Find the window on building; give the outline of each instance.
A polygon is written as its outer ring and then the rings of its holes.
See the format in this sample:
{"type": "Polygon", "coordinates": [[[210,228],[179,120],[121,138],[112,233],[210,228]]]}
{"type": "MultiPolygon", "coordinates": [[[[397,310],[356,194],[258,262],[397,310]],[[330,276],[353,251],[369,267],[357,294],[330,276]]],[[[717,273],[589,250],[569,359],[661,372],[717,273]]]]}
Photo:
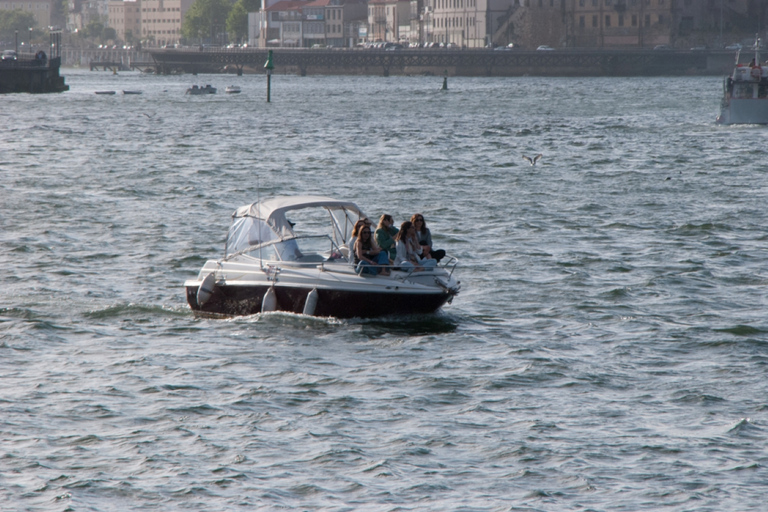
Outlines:
{"type": "Polygon", "coordinates": [[[580,16],[579,21],[579,27],[581,28],[585,28],[585,16],[580,16]]]}
{"type": "Polygon", "coordinates": [[[592,20],[592,27],[598,27],[598,17],[597,15],[593,15],[592,20]]]}
{"type": "Polygon", "coordinates": [[[663,24],[664,22],[664,15],[660,14],[659,14],[658,18],[658,22],[659,24],[663,24]]]}
{"type": "Polygon", "coordinates": [[[585,0],[579,0],[579,5],[580,7],[584,7],[585,5],[585,0]]]}
{"type": "Polygon", "coordinates": [[[619,15],[618,18],[618,25],[619,27],[623,27],[624,25],[624,17],[623,15],[619,15]]]}
{"type": "Polygon", "coordinates": [[[605,0],[605,6],[607,7],[612,6],[613,2],[612,0],[605,0]]]}
{"type": "Polygon", "coordinates": [[[645,17],[645,26],[648,27],[651,25],[650,16],[650,14],[646,14],[645,17]]]}
{"type": "Polygon", "coordinates": [[[606,27],[610,27],[611,25],[611,17],[610,15],[606,15],[605,18],[605,25],[606,27]]]}
{"type": "Polygon", "coordinates": [[[637,15],[632,14],[632,26],[635,27],[637,26],[637,15]]]}

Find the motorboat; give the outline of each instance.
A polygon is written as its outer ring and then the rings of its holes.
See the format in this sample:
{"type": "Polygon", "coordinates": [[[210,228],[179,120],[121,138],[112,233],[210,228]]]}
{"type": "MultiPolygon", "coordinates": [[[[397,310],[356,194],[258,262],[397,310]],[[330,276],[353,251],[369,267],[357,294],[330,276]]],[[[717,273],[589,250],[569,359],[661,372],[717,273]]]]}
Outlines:
{"type": "Polygon", "coordinates": [[[723,85],[723,94],[720,114],[717,119],[718,123],[727,125],[734,124],[768,124],[768,63],[761,64],[759,51],[760,45],[760,39],[756,39],[753,49],[754,53],[748,51],[746,59],[741,57],[741,50],[737,50],[734,70],[731,75],[725,78],[723,85]]]}
{"type": "Polygon", "coordinates": [[[217,90],[216,88],[209,85],[205,85],[204,87],[200,87],[196,85],[194,85],[187,89],[185,94],[194,95],[216,94],[217,90]]]}
{"type": "Polygon", "coordinates": [[[232,94],[236,94],[241,92],[241,88],[238,86],[234,85],[226,86],[225,93],[232,94]]]}
{"type": "Polygon", "coordinates": [[[453,256],[445,256],[435,268],[390,269],[389,275],[365,273],[365,268],[356,266],[348,245],[355,221],[367,217],[355,203],[321,196],[285,196],[270,198],[238,208],[233,214],[222,258],[206,261],[196,278],[184,282],[188,304],[195,313],[233,316],[279,311],[318,316],[344,318],[360,317],[364,318],[433,312],[452,300],[460,291],[460,283],[453,274],[458,262],[453,256]]]}
{"type": "Polygon", "coordinates": [[[124,90],[122,91],[124,95],[141,95],[143,92],[144,91],[136,90],[124,90]]]}
{"type": "Polygon", "coordinates": [[[100,91],[95,91],[95,94],[100,95],[115,95],[116,93],[116,91],[104,90],[100,91]]]}

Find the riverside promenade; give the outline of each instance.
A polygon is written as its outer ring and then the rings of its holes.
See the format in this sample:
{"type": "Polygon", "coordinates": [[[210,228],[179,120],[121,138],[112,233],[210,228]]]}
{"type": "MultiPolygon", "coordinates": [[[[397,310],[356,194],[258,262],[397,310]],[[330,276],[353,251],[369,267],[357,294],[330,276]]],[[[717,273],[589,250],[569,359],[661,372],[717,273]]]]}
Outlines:
{"type": "MultiPolygon", "coordinates": [[[[651,76],[717,75],[726,74],[732,69],[734,53],[724,51],[690,51],[575,49],[547,51],[524,50],[458,49],[405,49],[394,51],[367,49],[299,49],[273,48],[273,61],[276,73],[297,74],[327,74],[331,75],[358,74],[387,76],[415,74],[461,76],[651,76]]],[[[158,74],[191,73],[262,73],[268,49],[257,48],[235,49],[191,48],[149,50],[158,74]]]]}

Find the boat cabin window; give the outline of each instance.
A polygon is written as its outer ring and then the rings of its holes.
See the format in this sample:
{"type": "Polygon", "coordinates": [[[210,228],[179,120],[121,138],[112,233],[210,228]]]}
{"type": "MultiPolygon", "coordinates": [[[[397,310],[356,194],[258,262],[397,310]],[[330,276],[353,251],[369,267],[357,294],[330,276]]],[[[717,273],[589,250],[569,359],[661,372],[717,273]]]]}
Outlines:
{"type": "Polygon", "coordinates": [[[750,83],[746,84],[738,83],[734,85],[733,98],[740,99],[748,99],[753,97],[754,91],[753,84],[750,83]]]}

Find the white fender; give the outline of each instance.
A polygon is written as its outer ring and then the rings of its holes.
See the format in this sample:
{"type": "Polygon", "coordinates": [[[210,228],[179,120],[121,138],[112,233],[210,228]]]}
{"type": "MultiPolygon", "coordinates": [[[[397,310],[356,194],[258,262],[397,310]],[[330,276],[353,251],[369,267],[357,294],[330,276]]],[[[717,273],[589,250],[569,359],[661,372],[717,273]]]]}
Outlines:
{"type": "Polygon", "coordinates": [[[314,315],[318,300],[319,296],[318,292],[316,288],[314,288],[308,293],[303,311],[303,314],[311,316],[314,315]]]}
{"type": "Polygon", "coordinates": [[[274,290],[274,287],[270,287],[265,294],[262,301],[262,306],[261,311],[262,313],[275,311],[277,308],[277,301],[276,294],[274,290]]]}
{"type": "Polygon", "coordinates": [[[213,293],[215,286],[215,280],[214,273],[209,273],[203,280],[198,289],[197,294],[197,304],[201,307],[209,300],[213,293]]]}

